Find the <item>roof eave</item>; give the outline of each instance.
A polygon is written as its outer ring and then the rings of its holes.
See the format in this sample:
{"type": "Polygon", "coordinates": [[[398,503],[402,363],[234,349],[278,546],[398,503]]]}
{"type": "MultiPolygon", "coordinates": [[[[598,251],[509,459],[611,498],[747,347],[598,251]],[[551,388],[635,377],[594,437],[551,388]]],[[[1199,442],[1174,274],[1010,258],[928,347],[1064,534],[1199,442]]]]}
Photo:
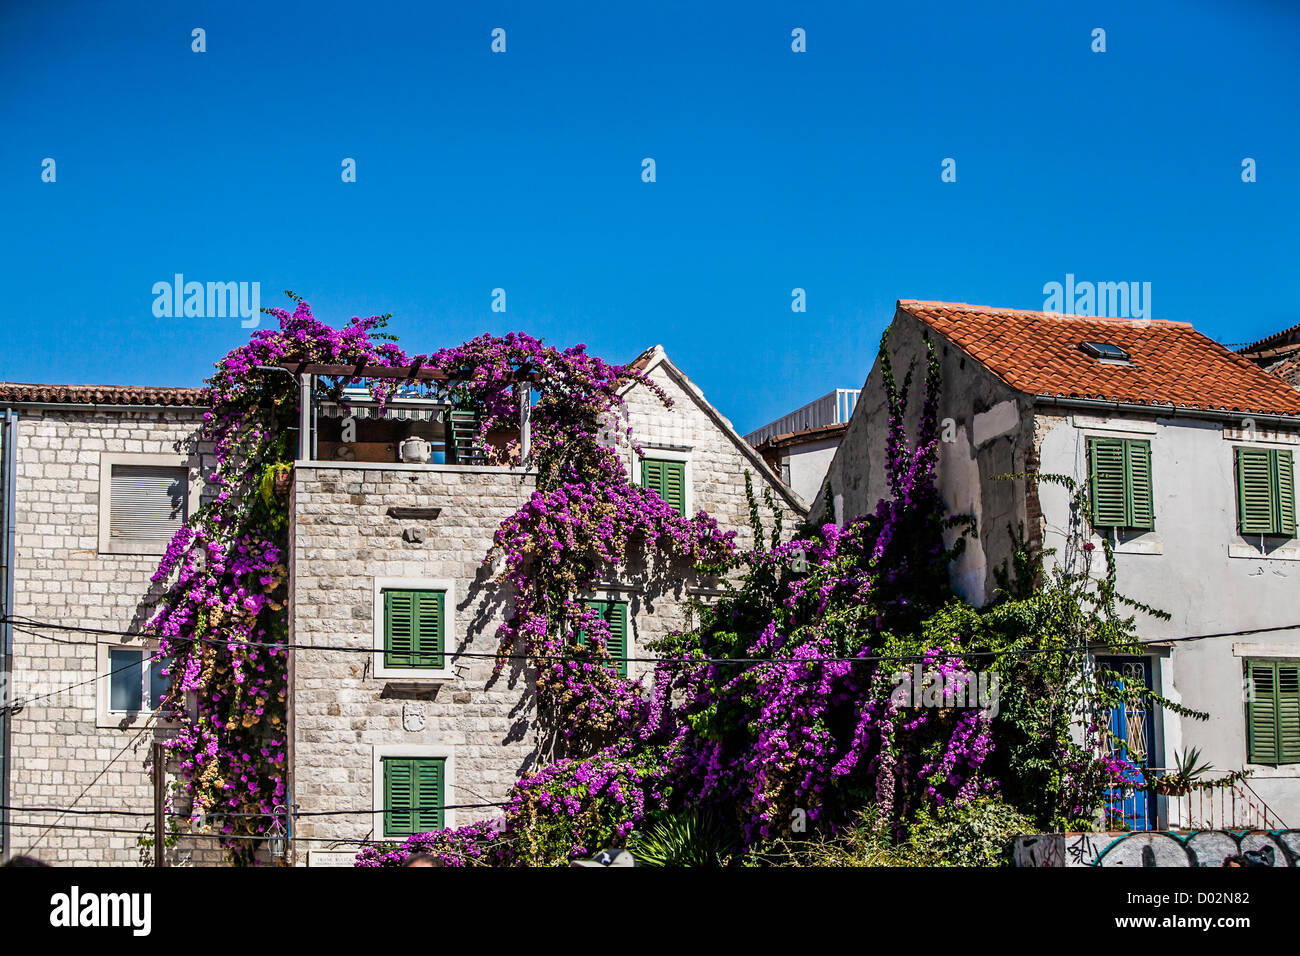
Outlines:
{"type": "Polygon", "coordinates": [[[1300,430],[1300,415],[1247,410],[1207,409],[1170,404],[1148,404],[1124,402],[1114,400],[1038,393],[1030,396],[1035,406],[1052,406],[1085,410],[1106,410],[1139,414],[1202,419],[1240,423],[1249,418],[1259,424],[1264,423],[1300,430]]]}

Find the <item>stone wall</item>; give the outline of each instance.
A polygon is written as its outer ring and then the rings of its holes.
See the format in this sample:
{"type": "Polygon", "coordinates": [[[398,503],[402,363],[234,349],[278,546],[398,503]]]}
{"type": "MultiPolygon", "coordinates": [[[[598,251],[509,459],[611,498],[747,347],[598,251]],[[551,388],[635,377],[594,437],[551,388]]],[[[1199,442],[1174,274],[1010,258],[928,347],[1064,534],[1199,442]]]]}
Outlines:
{"type": "MultiPolygon", "coordinates": [[[[497,626],[511,614],[510,598],[491,579],[496,568],[483,566],[497,527],[523,504],[536,485],[532,473],[497,467],[431,465],[302,463],[295,469],[291,529],[291,642],[329,649],[301,648],[293,653],[292,797],[302,815],[296,823],[295,863],[317,862],[376,834],[376,748],[451,755],[447,824],[456,826],[499,816],[500,803],[518,777],[539,764],[532,674],[517,662],[494,677],[497,626]],[[386,578],[451,585],[449,649],[459,655],[451,674],[441,679],[401,682],[374,676],[375,582],[386,578]],[[391,507],[440,508],[437,518],[394,518],[387,513],[391,507]]],[[[675,399],[670,411],[646,388],[634,387],[626,397],[633,434],[650,457],[675,454],[688,457],[689,510],[707,510],[748,545],[748,510],[744,495],[744,469],[752,471],[758,494],[770,479],[679,373],[662,363],[650,373],[675,399]]],[[[629,657],[645,657],[650,640],[690,624],[689,602],[708,596],[686,569],[652,566],[625,569],[619,580],[603,582],[594,596],[614,596],[629,603],[629,657]]],[[[789,492],[773,485],[788,534],[801,515],[789,492]]],[[[651,670],[650,663],[630,661],[629,676],[639,679],[651,670]]],[[[635,474],[630,446],[623,451],[635,474]]]]}
{"type": "MultiPolygon", "coordinates": [[[[204,460],[179,448],[195,431],[200,412],[103,406],[98,408],[20,409],[17,440],[16,504],[15,617],[109,631],[133,631],[147,618],[146,600],[158,593],[150,581],[160,556],[100,553],[100,461],[105,454],[155,454],[187,459],[195,479],[204,460]]],[[[152,813],[151,747],[155,738],[169,735],[148,717],[106,723],[98,714],[96,694],[101,685],[96,644],[123,645],[123,638],[35,627],[14,630],[12,696],[26,701],[12,721],[10,802],[15,806],[152,813]]],[[[18,810],[11,812],[11,851],[58,864],[130,865],[141,861],[140,836],[152,833],[152,817],[18,810]],[[98,832],[78,827],[96,827],[130,832],[98,832]]],[[[211,839],[186,838],[171,853],[171,863],[215,861],[219,856],[211,839]]]]}

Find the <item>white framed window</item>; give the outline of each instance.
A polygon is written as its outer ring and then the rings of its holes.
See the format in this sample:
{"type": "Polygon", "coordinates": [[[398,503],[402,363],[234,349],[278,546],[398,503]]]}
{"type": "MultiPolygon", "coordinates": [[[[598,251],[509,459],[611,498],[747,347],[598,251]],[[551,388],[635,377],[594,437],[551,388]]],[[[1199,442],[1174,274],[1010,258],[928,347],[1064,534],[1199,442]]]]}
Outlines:
{"type": "Polygon", "coordinates": [[[159,710],[164,695],[170,687],[171,676],[162,672],[170,669],[170,659],[156,657],[157,644],[137,638],[129,638],[119,642],[99,642],[96,651],[96,724],[101,727],[123,728],[137,725],[156,715],[162,720],[168,716],[159,710]]]}
{"type": "Polygon", "coordinates": [[[401,840],[413,833],[435,829],[438,821],[444,829],[456,827],[455,792],[455,752],[453,746],[437,744],[390,744],[374,746],[372,761],[372,826],[375,839],[401,840]],[[427,805],[436,799],[442,802],[435,812],[427,805]]]}
{"type": "Polygon", "coordinates": [[[163,555],[173,535],[196,510],[201,490],[201,480],[196,467],[192,468],[186,458],[177,455],[104,453],[100,458],[98,548],[101,554],[163,555]]]}
{"type": "Polygon", "coordinates": [[[441,579],[381,577],[373,580],[372,674],[375,678],[395,681],[441,681],[454,679],[455,591],[454,581],[441,579]]]}
{"type": "MultiPolygon", "coordinates": [[[[689,518],[697,511],[693,491],[692,448],[679,446],[658,446],[644,442],[641,446],[644,458],[634,452],[632,456],[632,478],[635,485],[641,486],[657,483],[647,481],[648,473],[646,467],[648,463],[662,462],[681,466],[682,494],[682,513],[689,518]]],[[[672,496],[662,478],[657,484],[656,490],[671,503],[672,496]]]]}

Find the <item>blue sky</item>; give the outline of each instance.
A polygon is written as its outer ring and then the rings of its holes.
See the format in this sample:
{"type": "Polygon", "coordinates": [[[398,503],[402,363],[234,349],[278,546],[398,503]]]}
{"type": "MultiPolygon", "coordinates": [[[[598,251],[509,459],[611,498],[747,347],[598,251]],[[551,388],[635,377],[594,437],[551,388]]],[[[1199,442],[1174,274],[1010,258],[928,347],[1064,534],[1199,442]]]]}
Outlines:
{"type": "Polygon", "coordinates": [[[897,298],[927,298],[1041,309],[1049,280],[1150,281],[1154,317],[1186,320],[1222,342],[1246,342],[1300,321],[1300,64],[1300,4],[1259,0],[1160,3],[942,2],[880,5],[815,4],[259,3],[46,3],[0,8],[0,316],[6,335],[2,380],[196,385],[248,333],[235,318],[155,318],[152,285],[182,272],[189,281],[260,281],[263,305],[283,305],[291,288],[331,322],[388,311],[406,349],[420,353],[488,331],[524,330],[622,362],[658,342],[744,432],[836,387],[861,385],[897,298]],[[1241,182],[1242,158],[1257,160],[1258,182],[1241,182]],[[791,313],[792,288],[806,289],[807,313],[791,313]],[[191,52],[192,28],[206,29],[207,53],[191,52]],[[793,28],[807,30],[807,53],[790,51],[793,28]],[[357,160],[357,182],[340,181],[343,157],[357,160]],[[940,162],[957,160],[957,182],[940,182],[940,162]],[[506,29],[506,54],[489,50],[494,27],[506,29]],[[507,313],[491,312],[492,289],[506,289],[507,313]],[[641,182],[642,158],[655,158],[657,182],[641,182]],[[56,183],[41,182],[43,158],[56,159],[56,183]],[[1106,29],[1106,53],[1090,51],[1095,27],[1106,29]]]}

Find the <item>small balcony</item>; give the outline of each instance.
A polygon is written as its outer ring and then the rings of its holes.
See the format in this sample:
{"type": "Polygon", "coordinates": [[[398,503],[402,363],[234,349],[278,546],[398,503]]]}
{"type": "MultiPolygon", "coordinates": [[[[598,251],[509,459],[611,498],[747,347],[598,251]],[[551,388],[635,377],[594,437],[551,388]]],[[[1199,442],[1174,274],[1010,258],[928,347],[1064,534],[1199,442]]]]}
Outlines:
{"type": "Polygon", "coordinates": [[[745,440],[754,446],[774,437],[826,426],[846,423],[850,420],[860,394],[860,389],[838,389],[746,435],[745,440]]]}
{"type": "Polygon", "coordinates": [[[298,461],[343,463],[514,466],[527,462],[530,449],[530,421],[533,379],[526,373],[520,374],[513,386],[519,408],[516,425],[482,433],[483,415],[476,406],[455,403],[448,398],[447,377],[432,370],[419,368],[399,369],[377,366],[335,366],[288,362],[281,367],[298,380],[300,393],[298,461]],[[385,401],[380,401],[365,380],[396,380],[396,388],[385,401]]]}

